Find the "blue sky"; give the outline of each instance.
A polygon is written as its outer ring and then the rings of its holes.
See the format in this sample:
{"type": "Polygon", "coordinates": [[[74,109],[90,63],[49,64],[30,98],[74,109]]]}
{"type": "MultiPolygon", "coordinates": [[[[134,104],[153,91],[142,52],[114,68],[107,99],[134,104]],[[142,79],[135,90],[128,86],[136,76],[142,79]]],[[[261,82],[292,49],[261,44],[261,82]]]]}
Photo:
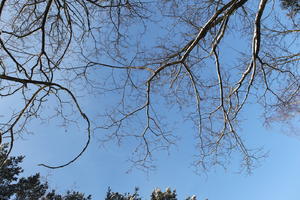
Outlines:
{"type": "MultiPolygon", "coordinates": [[[[250,105],[244,111],[243,118],[245,119],[241,125],[241,134],[249,148],[264,147],[265,152],[269,152],[267,158],[261,161],[260,165],[254,170],[252,175],[236,173],[239,167],[238,157],[233,156],[232,163],[227,166],[227,170],[220,168],[215,168],[206,174],[196,175],[192,166],[194,151],[194,139],[192,135],[193,131],[187,123],[179,123],[174,130],[175,135],[183,136],[176,146],[172,148],[169,155],[165,151],[155,155],[157,170],[147,173],[134,169],[127,173],[131,164],[126,161],[130,156],[130,147],[124,145],[119,147],[112,142],[102,146],[98,140],[101,136],[101,131],[92,137],[92,143],[82,157],[73,164],[62,169],[52,170],[37,166],[41,163],[57,165],[62,164],[70,160],[80,151],[86,140],[86,135],[82,133],[85,128],[83,123],[79,123],[81,127],[70,127],[66,132],[64,128],[57,126],[59,122],[55,120],[41,125],[36,121],[29,126],[35,131],[34,135],[24,135],[16,141],[13,155],[26,155],[23,165],[25,170],[24,175],[29,175],[40,172],[45,180],[49,182],[51,188],[56,189],[61,192],[71,189],[77,190],[91,195],[96,199],[103,199],[109,186],[114,191],[124,193],[133,191],[135,187],[139,187],[141,196],[147,199],[155,187],[163,188],[170,187],[177,190],[179,199],[195,194],[199,200],[207,198],[211,200],[299,200],[300,176],[300,138],[296,136],[289,136],[289,130],[278,124],[274,124],[272,129],[262,128],[261,110],[259,106],[250,105]]],[[[94,99],[80,103],[90,114],[96,105],[99,109],[104,108],[105,101],[94,99]]],[[[8,108],[3,100],[0,108],[4,114],[8,108]]],[[[180,113],[173,113],[173,121],[180,113]]],[[[11,102],[12,110],[17,102],[11,102]]],[[[223,57],[229,58],[229,51],[223,57]]]]}
{"type": "MultiPolygon", "coordinates": [[[[23,140],[18,140],[15,146],[14,154],[22,154],[26,156],[23,166],[25,170],[24,174],[29,175],[39,171],[53,188],[63,192],[70,188],[93,195],[94,199],[103,199],[109,185],[114,191],[123,192],[131,192],[136,186],[140,188],[140,194],[147,199],[154,188],[159,187],[163,189],[169,187],[176,189],[179,199],[195,194],[199,199],[222,200],[220,199],[241,200],[265,199],[280,200],[284,199],[293,200],[298,200],[300,196],[299,190],[300,184],[300,156],[300,142],[299,138],[285,135],[280,128],[266,129],[261,126],[261,120],[258,115],[259,111],[256,106],[252,106],[242,126],[242,134],[246,136],[248,147],[262,147],[269,152],[267,159],[261,161],[261,165],[253,171],[253,175],[237,174],[238,164],[233,158],[233,163],[229,165],[227,170],[215,168],[206,174],[196,175],[191,165],[193,150],[191,138],[180,141],[177,147],[173,148],[170,155],[161,152],[157,157],[157,169],[147,174],[136,169],[126,174],[131,163],[125,162],[129,155],[125,147],[110,146],[100,147],[95,138],[88,150],[77,162],[63,169],[51,170],[36,166],[38,163],[45,162],[55,164],[66,161],[80,150],[79,144],[83,144],[85,137],[79,133],[59,133],[58,129],[43,127],[37,130],[38,134],[25,136],[23,140]]],[[[183,125],[175,131],[190,135],[190,131],[186,130],[187,126],[183,125]]]]}

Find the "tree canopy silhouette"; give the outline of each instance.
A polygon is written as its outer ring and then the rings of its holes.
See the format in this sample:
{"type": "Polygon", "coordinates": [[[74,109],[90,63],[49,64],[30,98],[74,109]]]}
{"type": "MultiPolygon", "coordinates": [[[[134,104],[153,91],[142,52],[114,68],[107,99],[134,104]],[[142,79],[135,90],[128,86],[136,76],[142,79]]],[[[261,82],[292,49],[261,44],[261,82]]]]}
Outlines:
{"type": "MultiPolygon", "coordinates": [[[[112,192],[110,188],[109,188],[107,192],[107,194],[105,200],[142,200],[142,199],[138,193],[138,188],[136,188],[134,193],[132,194],[129,193],[123,194],[116,192],[112,192]]],[[[177,200],[177,194],[175,190],[171,191],[171,189],[167,187],[165,192],[161,191],[161,189],[157,188],[152,192],[150,200],[177,200]]],[[[196,200],[196,196],[194,195],[192,197],[188,197],[184,200],[196,200]]]]}
{"type": "MultiPolygon", "coordinates": [[[[86,195],[83,193],[76,191],[67,190],[66,194],[59,194],[54,190],[49,189],[48,183],[42,180],[39,173],[26,177],[21,177],[23,170],[19,165],[23,162],[24,156],[11,156],[8,158],[6,158],[7,150],[7,146],[4,146],[0,151],[0,160],[6,159],[5,163],[2,167],[0,171],[0,199],[3,200],[91,200],[93,199],[91,195],[86,195]]],[[[113,192],[109,187],[104,200],[142,200],[138,192],[138,187],[131,195],[130,193],[122,194],[117,192],[113,192]]],[[[152,193],[150,199],[153,200],[177,200],[177,195],[175,190],[171,191],[168,187],[164,193],[159,189],[155,189],[152,193]]],[[[196,200],[196,196],[192,196],[187,198],[186,200],[196,200]]]]}
{"type": "MultiPolygon", "coordinates": [[[[25,156],[20,156],[16,157],[12,156],[7,158],[5,163],[2,167],[0,171],[0,199],[3,200],[90,200],[92,196],[87,196],[82,193],[74,191],[69,191],[64,195],[59,194],[54,190],[50,190],[47,182],[42,181],[39,172],[33,175],[28,177],[20,177],[23,171],[23,169],[19,166],[22,162],[25,156]]],[[[5,159],[7,151],[5,147],[0,150],[0,160],[5,159]]]]}

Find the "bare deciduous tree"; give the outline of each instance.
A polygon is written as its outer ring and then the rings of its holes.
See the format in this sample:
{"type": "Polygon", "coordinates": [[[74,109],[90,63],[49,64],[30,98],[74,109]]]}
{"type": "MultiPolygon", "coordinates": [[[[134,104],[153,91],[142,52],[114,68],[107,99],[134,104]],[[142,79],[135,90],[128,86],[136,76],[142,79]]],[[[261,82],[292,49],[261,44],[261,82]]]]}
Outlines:
{"type": "MultiPolygon", "coordinates": [[[[59,117],[65,125],[72,123],[81,123],[76,116],[80,116],[86,123],[88,138],[86,145],[78,156],[65,164],[57,166],[42,165],[51,168],[59,168],[74,162],[86,149],[89,143],[91,133],[106,133],[98,136],[104,141],[131,139],[135,147],[132,160],[136,166],[150,168],[153,152],[167,149],[176,142],[176,136],[169,125],[169,120],[177,111],[179,119],[192,121],[195,127],[197,158],[194,165],[202,169],[207,169],[214,165],[223,165],[232,152],[240,153],[243,167],[248,170],[252,168],[256,159],[263,155],[246,147],[241,137],[238,126],[243,108],[250,102],[259,102],[264,110],[266,122],[288,119],[299,112],[299,77],[298,66],[299,54],[297,50],[299,31],[298,2],[293,0],[275,1],[261,0],[257,1],[241,0],[212,0],[206,1],[180,0],[146,1],[134,0],[2,0],[0,9],[1,25],[0,46],[1,69],[0,84],[1,104],[11,98],[18,99],[19,104],[12,112],[1,119],[1,131],[3,140],[9,140],[12,149],[15,135],[25,132],[30,120],[43,120],[50,117],[59,117]],[[106,110],[99,109],[98,118],[92,117],[82,108],[82,103],[90,95],[96,95],[100,102],[107,97],[111,97],[106,110]],[[48,102],[56,105],[51,112],[46,109],[48,102]]],[[[97,104],[92,109],[97,110],[97,104]]]]}

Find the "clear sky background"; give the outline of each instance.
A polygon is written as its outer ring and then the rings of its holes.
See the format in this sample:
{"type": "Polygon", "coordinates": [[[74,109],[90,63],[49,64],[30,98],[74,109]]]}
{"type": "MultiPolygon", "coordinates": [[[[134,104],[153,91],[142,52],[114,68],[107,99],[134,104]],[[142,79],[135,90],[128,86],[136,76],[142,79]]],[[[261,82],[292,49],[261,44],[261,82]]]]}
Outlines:
{"type": "MultiPolygon", "coordinates": [[[[69,189],[80,191],[92,195],[94,199],[100,200],[104,198],[108,187],[112,187],[112,191],[124,193],[133,192],[135,187],[139,187],[141,196],[145,199],[149,199],[150,195],[154,188],[158,187],[163,190],[167,187],[177,190],[179,200],[188,196],[195,195],[201,200],[207,199],[212,200],[300,200],[300,136],[296,136],[300,129],[295,129],[293,134],[284,126],[275,123],[269,130],[262,126],[263,122],[261,117],[260,107],[256,105],[251,105],[246,108],[243,116],[245,120],[241,125],[241,134],[249,148],[263,147],[269,156],[260,162],[251,175],[237,173],[240,164],[236,157],[232,157],[232,163],[227,165],[227,169],[215,168],[208,173],[196,174],[191,164],[194,160],[193,155],[195,154],[193,132],[188,124],[183,122],[177,125],[174,131],[177,135],[182,136],[177,145],[172,148],[169,154],[162,152],[155,156],[157,169],[148,173],[134,169],[127,173],[132,163],[126,161],[130,156],[129,146],[124,145],[119,147],[113,143],[109,143],[102,147],[98,140],[101,136],[101,130],[92,139],[91,145],[81,158],[74,163],[62,169],[51,170],[47,168],[36,166],[40,163],[55,165],[63,164],[73,158],[81,149],[85,143],[87,136],[81,133],[86,127],[71,127],[66,131],[55,123],[39,125],[36,120],[31,126],[35,133],[31,135],[24,135],[16,141],[13,155],[26,155],[23,165],[25,176],[40,172],[44,180],[48,181],[51,188],[63,193],[69,189]]],[[[91,99],[82,103],[90,114],[95,106],[103,106],[103,99],[91,99]]],[[[7,106],[3,100],[0,108],[3,114],[18,103],[11,99],[10,103],[11,107],[7,106]]],[[[177,117],[176,113],[173,118],[177,117]]]]}
{"type": "MultiPolygon", "coordinates": [[[[42,175],[49,182],[51,187],[63,192],[70,188],[93,195],[94,199],[103,199],[109,186],[116,192],[131,192],[136,186],[140,188],[140,193],[145,199],[149,198],[152,190],[156,187],[164,188],[169,187],[177,190],[179,200],[183,199],[189,195],[197,195],[198,199],[222,200],[226,199],[235,200],[268,200],[298,200],[300,196],[299,190],[300,186],[300,139],[294,136],[288,136],[282,127],[267,129],[261,126],[261,120],[258,115],[259,111],[258,106],[252,105],[242,126],[242,133],[247,140],[248,147],[262,147],[269,152],[267,158],[261,161],[261,165],[254,170],[252,175],[236,173],[238,168],[238,162],[233,159],[233,163],[229,165],[227,170],[215,168],[206,174],[196,175],[191,164],[193,160],[193,138],[182,139],[169,155],[162,153],[157,157],[157,169],[147,174],[135,169],[129,173],[125,173],[131,164],[126,161],[129,152],[125,148],[112,145],[100,147],[95,137],[88,150],[77,162],[63,169],[51,170],[36,166],[38,163],[45,162],[53,164],[58,164],[68,160],[80,150],[80,144],[84,143],[84,136],[77,132],[60,133],[57,128],[44,126],[37,130],[35,135],[28,135],[15,143],[14,155],[20,154],[27,155],[23,164],[25,170],[24,175],[29,175],[40,171],[42,175]]],[[[175,131],[181,134],[192,134],[183,123],[175,131]]]]}

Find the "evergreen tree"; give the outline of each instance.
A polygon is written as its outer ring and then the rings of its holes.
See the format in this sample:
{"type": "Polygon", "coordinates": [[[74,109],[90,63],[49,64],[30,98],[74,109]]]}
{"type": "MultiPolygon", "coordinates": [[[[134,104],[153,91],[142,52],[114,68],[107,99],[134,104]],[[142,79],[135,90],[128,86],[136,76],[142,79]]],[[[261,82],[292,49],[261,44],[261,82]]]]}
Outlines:
{"type": "Polygon", "coordinates": [[[169,189],[168,187],[165,192],[163,192],[159,189],[155,189],[152,194],[151,196],[151,200],[177,200],[177,195],[175,190],[171,191],[170,187],[169,189]]]}
{"type": "MultiPolygon", "coordinates": [[[[111,188],[108,188],[107,194],[105,200],[142,200],[139,196],[138,192],[138,188],[136,188],[134,193],[132,194],[129,193],[121,194],[117,192],[113,192],[112,193],[111,188]]],[[[170,187],[169,189],[168,187],[165,192],[163,192],[158,188],[152,192],[150,200],[178,200],[177,197],[176,190],[171,191],[170,187]]],[[[196,200],[196,196],[194,195],[191,197],[186,198],[186,200],[196,200]]]]}
{"type": "Polygon", "coordinates": [[[138,188],[135,188],[135,192],[131,195],[130,193],[121,194],[117,192],[113,192],[112,193],[111,188],[108,188],[107,194],[105,200],[141,200],[141,198],[139,196],[138,192],[138,188]]]}
{"type": "MultiPolygon", "coordinates": [[[[41,177],[39,173],[33,175],[28,177],[20,177],[23,171],[23,169],[19,166],[22,162],[25,156],[10,156],[0,170],[0,200],[92,200],[91,195],[86,196],[82,193],[75,191],[69,191],[63,195],[59,194],[54,190],[50,190],[47,182],[41,181],[41,177]]],[[[138,193],[139,188],[135,188],[134,193],[127,193],[123,194],[116,192],[112,192],[110,187],[108,189],[105,200],[143,200],[138,193]]],[[[177,195],[175,190],[171,191],[168,187],[164,193],[159,189],[154,190],[151,195],[151,200],[177,200],[177,195]]],[[[7,151],[5,147],[0,150],[0,161],[4,159],[6,155],[7,151]]],[[[187,198],[187,200],[196,200],[196,196],[192,196],[187,198]]]]}
{"type": "MultiPolygon", "coordinates": [[[[60,195],[55,192],[55,190],[48,192],[48,182],[42,182],[41,178],[39,173],[28,177],[20,177],[23,170],[19,165],[23,160],[25,156],[20,156],[16,157],[12,156],[5,161],[5,163],[0,170],[0,200],[40,200],[38,199],[45,200],[90,200],[92,196],[86,196],[82,193],[77,192],[73,191],[69,191],[64,195],[60,195]]],[[[4,159],[7,152],[5,147],[0,150],[0,160],[4,159]]]]}

